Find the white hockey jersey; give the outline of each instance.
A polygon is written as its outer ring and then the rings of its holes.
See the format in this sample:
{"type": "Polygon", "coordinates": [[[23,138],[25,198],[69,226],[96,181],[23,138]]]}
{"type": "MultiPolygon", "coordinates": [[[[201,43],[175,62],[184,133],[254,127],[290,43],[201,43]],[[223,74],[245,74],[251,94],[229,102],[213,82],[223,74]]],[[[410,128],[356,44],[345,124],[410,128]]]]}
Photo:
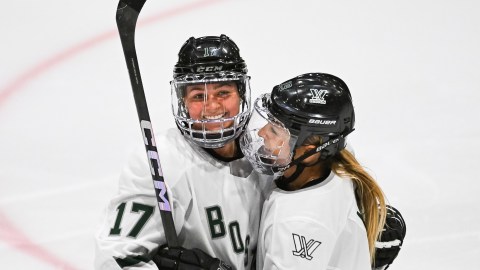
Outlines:
{"type": "MultiPolygon", "coordinates": [[[[260,175],[253,171],[251,166],[245,158],[226,163],[215,159],[201,148],[185,140],[177,129],[171,129],[156,138],[157,147],[170,202],[173,206],[173,216],[180,245],[186,248],[199,248],[211,255],[224,261],[237,269],[250,269],[255,253],[257,242],[261,208],[268,188],[272,187],[272,181],[265,176],[260,175]]],[[[121,175],[118,194],[108,205],[102,225],[96,236],[96,248],[95,269],[158,269],[150,259],[159,246],[166,243],[149,166],[144,148],[141,148],[131,159],[128,166],[121,175]]]]}
{"type": "Polygon", "coordinates": [[[258,242],[257,261],[257,269],[299,269],[306,270],[310,269],[321,270],[325,269],[346,270],[371,270],[368,241],[365,227],[359,215],[352,180],[340,178],[332,172],[327,179],[316,185],[296,191],[286,191],[275,189],[264,204],[258,242]]]}

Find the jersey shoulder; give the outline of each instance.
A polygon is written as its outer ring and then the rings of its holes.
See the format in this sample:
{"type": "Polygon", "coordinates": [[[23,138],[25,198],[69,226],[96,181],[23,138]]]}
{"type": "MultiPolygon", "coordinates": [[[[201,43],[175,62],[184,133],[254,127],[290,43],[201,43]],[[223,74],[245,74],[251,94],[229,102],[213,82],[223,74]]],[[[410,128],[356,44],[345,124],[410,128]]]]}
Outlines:
{"type": "MultiPolygon", "coordinates": [[[[184,168],[192,164],[195,155],[192,149],[187,144],[178,130],[169,129],[155,136],[155,145],[157,149],[159,164],[159,170],[162,175],[167,171],[168,175],[171,180],[167,182],[167,185],[174,185],[173,181],[175,172],[181,172],[180,168],[184,168]]],[[[130,154],[126,165],[123,169],[120,178],[119,184],[121,192],[140,194],[145,193],[150,194],[152,191],[152,179],[151,158],[147,152],[144,144],[140,142],[130,154]]]]}
{"type": "Polygon", "coordinates": [[[222,166],[214,158],[198,145],[188,140],[175,128],[171,128],[156,136],[157,149],[161,160],[161,163],[167,166],[173,166],[176,168],[180,168],[184,169],[192,166],[201,164],[205,162],[217,166],[222,166]],[[181,167],[177,166],[181,164],[181,167]]]}
{"type": "Polygon", "coordinates": [[[353,185],[352,181],[347,178],[342,178],[332,172],[326,180],[316,185],[303,189],[291,192],[275,189],[264,204],[264,211],[272,211],[275,215],[276,222],[297,219],[307,219],[323,226],[338,234],[348,221],[351,212],[357,209],[353,185]]]}

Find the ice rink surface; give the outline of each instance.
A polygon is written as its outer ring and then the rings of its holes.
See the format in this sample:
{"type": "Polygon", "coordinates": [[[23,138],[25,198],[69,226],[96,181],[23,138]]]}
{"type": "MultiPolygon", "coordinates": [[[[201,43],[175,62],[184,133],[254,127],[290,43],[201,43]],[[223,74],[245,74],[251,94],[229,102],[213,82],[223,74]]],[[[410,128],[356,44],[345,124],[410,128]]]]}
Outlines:
{"type": "MultiPolygon", "coordinates": [[[[173,1],[148,0],[140,16],[136,37],[136,43],[141,72],[155,132],[174,126],[170,108],[169,81],[179,48],[188,37],[227,34],[239,45],[252,77],[253,98],[295,75],[308,72],[324,72],[334,74],[345,80],[351,90],[356,110],[356,131],[349,136],[358,158],[380,182],[392,204],[401,210],[407,223],[407,237],[402,251],[390,269],[480,269],[480,183],[475,175],[480,164],[479,120],[480,82],[480,2],[471,0],[457,1],[386,1],[378,0],[356,1],[179,0],[173,1]]],[[[5,1],[0,19],[0,255],[1,269],[93,269],[94,245],[93,236],[107,201],[116,191],[118,175],[132,149],[142,142],[128,75],[115,24],[116,1],[5,1]]]]}

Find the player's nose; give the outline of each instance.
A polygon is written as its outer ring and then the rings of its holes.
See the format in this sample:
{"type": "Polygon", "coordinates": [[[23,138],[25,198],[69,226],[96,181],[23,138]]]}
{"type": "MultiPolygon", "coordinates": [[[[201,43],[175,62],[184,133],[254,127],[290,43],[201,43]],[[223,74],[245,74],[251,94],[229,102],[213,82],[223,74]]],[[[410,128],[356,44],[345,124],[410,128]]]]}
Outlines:
{"type": "Polygon", "coordinates": [[[205,107],[210,110],[217,109],[223,107],[222,102],[214,97],[212,96],[214,95],[209,95],[206,100],[205,103],[205,107]]]}
{"type": "Polygon", "coordinates": [[[266,127],[261,127],[263,128],[259,129],[258,134],[259,136],[265,139],[267,136],[266,127]]]}

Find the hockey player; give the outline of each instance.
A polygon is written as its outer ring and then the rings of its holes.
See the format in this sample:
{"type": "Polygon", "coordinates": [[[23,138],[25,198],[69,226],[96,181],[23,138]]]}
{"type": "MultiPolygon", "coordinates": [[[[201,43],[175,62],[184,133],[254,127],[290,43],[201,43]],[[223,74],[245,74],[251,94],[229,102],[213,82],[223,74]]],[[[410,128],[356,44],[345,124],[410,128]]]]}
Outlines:
{"type": "Polygon", "coordinates": [[[235,43],[225,35],[188,39],[180,50],[178,61],[174,68],[174,78],[171,84],[172,108],[177,127],[157,137],[156,142],[165,181],[168,188],[176,230],[181,248],[162,249],[166,242],[152,184],[150,169],[143,148],[139,149],[121,175],[118,194],[109,203],[102,226],[96,236],[95,269],[178,269],[228,269],[233,266],[237,269],[250,269],[255,257],[261,208],[264,198],[264,190],[269,183],[260,179],[268,177],[255,172],[240,150],[238,138],[243,133],[250,116],[250,89],[246,66],[235,43]],[[165,255],[163,260],[152,259],[159,250],[165,255]]]}
{"type": "MultiPolygon", "coordinates": [[[[253,114],[247,131],[241,140],[242,151],[251,162],[256,170],[266,174],[275,175],[277,187],[264,203],[259,234],[257,258],[257,269],[341,269],[370,270],[375,261],[375,244],[384,226],[387,211],[383,192],[376,182],[362,167],[351,153],[345,147],[345,137],[354,130],[355,115],[351,97],[348,87],[342,80],[332,75],[321,73],[312,73],[298,76],[274,87],[271,93],[262,95],[255,101],[253,114]]],[[[388,262],[382,257],[382,263],[388,262]]]]}

